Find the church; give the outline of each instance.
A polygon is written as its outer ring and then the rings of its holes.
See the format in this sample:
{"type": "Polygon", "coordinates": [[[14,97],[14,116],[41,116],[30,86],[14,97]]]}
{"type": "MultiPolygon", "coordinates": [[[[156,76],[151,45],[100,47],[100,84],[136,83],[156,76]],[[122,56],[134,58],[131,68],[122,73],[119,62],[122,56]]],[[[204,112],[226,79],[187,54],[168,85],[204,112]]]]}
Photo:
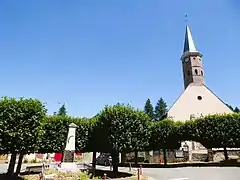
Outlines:
{"type": "MultiPolygon", "coordinates": [[[[197,50],[191,34],[190,27],[186,26],[185,38],[184,43],[183,53],[180,59],[181,59],[183,74],[184,90],[169,110],[167,115],[167,119],[171,119],[174,121],[182,121],[191,120],[197,118],[203,117],[207,115],[220,114],[226,114],[234,112],[206,85],[204,79],[205,75],[203,65],[203,55],[197,50]]],[[[182,142],[182,147],[187,143],[189,150],[189,160],[192,161],[196,155],[198,158],[200,154],[204,155],[208,154],[208,150],[198,142],[188,142],[182,142]]]]}
{"type": "Polygon", "coordinates": [[[187,25],[186,28],[184,46],[183,53],[181,57],[182,68],[183,72],[183,78],[185,90],[183,92],[178,98],[169,110],[168,113],[168,119],[179,121],[183,121],[201,117],[212,114],[217,114],[232,113],[232,110],[205,84],[204,79],[205,75],[202,60],[203,55],[197,50],[191,34],[190,28],[187,25]]]}

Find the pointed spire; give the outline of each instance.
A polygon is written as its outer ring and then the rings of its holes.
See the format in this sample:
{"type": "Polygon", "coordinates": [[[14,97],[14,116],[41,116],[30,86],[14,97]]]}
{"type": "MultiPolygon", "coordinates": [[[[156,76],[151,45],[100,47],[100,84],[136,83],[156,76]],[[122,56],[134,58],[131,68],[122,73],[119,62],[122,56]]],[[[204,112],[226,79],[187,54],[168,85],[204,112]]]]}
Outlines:
{"type": "Polygon", "coordinates": [[[183,53],[188,52],[198,52],[196,49],[194,42],[192,38],[191,32],[188,26],[186,26],[185,40],[184,44],[184,48],[183,53]]]}

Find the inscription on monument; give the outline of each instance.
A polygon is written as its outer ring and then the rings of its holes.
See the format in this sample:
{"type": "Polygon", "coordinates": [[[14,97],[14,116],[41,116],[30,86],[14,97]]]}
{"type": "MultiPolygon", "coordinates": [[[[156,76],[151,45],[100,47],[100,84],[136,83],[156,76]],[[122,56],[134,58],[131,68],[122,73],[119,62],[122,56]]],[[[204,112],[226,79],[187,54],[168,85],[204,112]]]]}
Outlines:
{"type": "Polygon", "coordinates": [[[63,162],[73,162],[74,160],[74,151],[66,150],[65,149],[64,154],[63,162]]]}

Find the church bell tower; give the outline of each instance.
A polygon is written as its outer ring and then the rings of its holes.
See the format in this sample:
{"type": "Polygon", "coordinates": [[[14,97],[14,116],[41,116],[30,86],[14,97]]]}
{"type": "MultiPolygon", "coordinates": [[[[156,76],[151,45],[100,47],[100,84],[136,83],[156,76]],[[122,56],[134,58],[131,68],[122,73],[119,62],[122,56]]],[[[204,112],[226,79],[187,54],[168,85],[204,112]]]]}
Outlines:
{"type": "Polygon", "coordinates": [[[183,73],[184,85],[185,89],[187,88],[189,84],[199,85],[204,84],[204,73],[202,61],[202,54],[198,51],[196,49],[194,42],[192,38],[191,32],[188,26],[186,26],[185,40],[184,44],[184,48],[183,53],[181,59],[182,63],[183,73]]]}

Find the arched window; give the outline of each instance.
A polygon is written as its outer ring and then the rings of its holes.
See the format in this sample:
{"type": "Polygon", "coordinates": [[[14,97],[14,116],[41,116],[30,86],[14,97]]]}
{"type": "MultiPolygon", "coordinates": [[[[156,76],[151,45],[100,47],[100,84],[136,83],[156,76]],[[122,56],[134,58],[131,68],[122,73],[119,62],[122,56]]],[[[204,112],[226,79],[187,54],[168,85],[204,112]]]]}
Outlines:
{"type": "Polygon", "coordinates": [[[198,72],[196,68],[195,70],[195,74],[198,75],[198,72]]]}
{"type": "Polygon", "coordinates": [[[188,76],[190,76],[190,71],[188,71],[188,76]]]}
{"type": "Polygon", "coordinates": [[[203,77],[203,71],[201,69],[201,74],[203,77]]]}

